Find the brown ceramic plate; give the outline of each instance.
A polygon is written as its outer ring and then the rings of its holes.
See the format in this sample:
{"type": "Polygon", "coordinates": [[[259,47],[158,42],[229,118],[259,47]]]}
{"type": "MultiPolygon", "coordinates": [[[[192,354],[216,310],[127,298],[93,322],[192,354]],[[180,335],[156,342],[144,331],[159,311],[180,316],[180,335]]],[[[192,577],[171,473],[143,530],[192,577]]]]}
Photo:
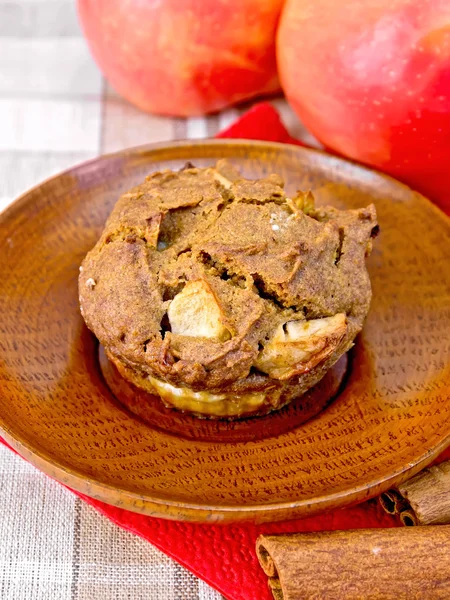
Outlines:
{"type": "MultiPolygon", "coordinates": [[[[0,429],[6,440],[21,454],[51,476],[88,495],[145,514],[178,519],[220,521],[247,519],[266,521],[310,514],[366,499],[419,471],[450,442],[450,292],[449,287],[450,221],[422,197],[392,179],[328,155],[298,147],[243,141],[204,141],[145,147],[101,158],[72,169],[31,190],[1,216],[0,341],[0,429]],[[311,188],[318,202],[352,208],[375,202],[382,231],[368,263],[375,295],[367,322],[350,357],[347,376],[332,404],[304,424],[295,416],[302,406],[254,421],[220,425],[158,410],[139,419],[118,402],[101,375],[97,343],[84,325],[77,306],[77,271],[84,254],[95,244],[107,216],[119,195],[155,169],[180,167],[188,159],[200,166],[212,164],[218,157],[228,157],[249,178],[277,172],[285,178],[288,190],[311,188]]],[[[339,368],[331,376],[331,388],[342,375],[339,368]]],[[[105,372],[111,384],[114,374],[105,372]]]]}

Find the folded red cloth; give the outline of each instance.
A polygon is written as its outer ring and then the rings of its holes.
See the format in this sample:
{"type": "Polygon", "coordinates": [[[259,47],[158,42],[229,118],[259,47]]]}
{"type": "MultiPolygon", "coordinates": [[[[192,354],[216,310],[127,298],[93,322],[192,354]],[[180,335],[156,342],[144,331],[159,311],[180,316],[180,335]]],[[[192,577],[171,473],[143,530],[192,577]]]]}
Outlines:
{"type": "MultiPolygon", "coordinates": [[[[214,525],[177,522],[143,516],[99,502],[75,492],[80,497],[118,525],[146,539],[222,593],[228,600],[270,600],[272,596],[267,585],[267,578],[260,568],[254,551],[256,538],[262,533],[280,533],[376,527],[396,527],[396,521],[383,512],[376,501],[372,500],[351,508],[339,510],[313,518],[257,526],[252,524],[214,525]]],[[[291,137],[281,122],[279,115],[269,103],[260,103],[247,112],[234,124],[218,136],[272,141],[301,144],[301,142],[291,137]]]]}
{"type": "Polygon", "coordinates": [[[259,140],[304,145],[301,141],[291,136],[283,124],[278,113],[270,103],[266,102],[262,102],[255,105],[245,113],[234,123],[226,129],[219,133],[216,137],[221,138],[243,138],[253,140],[259,140]]]}

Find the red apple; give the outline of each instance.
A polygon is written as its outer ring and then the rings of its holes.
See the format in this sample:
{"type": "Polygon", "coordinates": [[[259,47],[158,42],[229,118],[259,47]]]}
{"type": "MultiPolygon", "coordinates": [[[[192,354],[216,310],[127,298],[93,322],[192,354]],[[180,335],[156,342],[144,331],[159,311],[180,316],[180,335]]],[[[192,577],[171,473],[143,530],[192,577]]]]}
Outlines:
{"type": "Polygon", "coordinates": [[[341,2],[334,0],[287,0],[281,19],[277,40],[278,65],[282,86],[291,104],[303,122],[324,145],[337,152],[381,169],[406,182],[438,202],[444,208],[450,209],[450,0],[348,0],[341,2]]]}
{"type": "Polygon", "coordinates": [[[82,26],[95,60],[113,87],[128,100],[146,111],[179,116],[197,115],[212,112],[262,94],[273,93],[279,89],[275,53],[275,35],[283,0],[78,0],[78,11],[82,26]]]}

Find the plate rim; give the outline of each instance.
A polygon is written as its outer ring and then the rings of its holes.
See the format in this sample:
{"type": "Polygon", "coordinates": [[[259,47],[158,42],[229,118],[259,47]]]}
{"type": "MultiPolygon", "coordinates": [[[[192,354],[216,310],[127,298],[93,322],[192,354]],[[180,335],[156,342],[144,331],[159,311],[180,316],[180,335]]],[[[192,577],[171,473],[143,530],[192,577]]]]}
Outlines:
{"type": "Polygon", "coordinates": [[[425,202],[439,217],[448,223],[450,219],[450,215],[448,215],[427,197],[405,183],[388,174],[352,159],[336,155],[323,149],[299,144],[260,140],[254,140],[243,138],[207,138],[197,139],[181,139],[170,141],[142,144],[103,154],[80,162],[44,179],[39,183],[27,189],[15,199],[4,209],[0,213],[0,228],[12,210],[17,210],[26,200],[28,195],[62,176],[84,168],[94,163],[105,160],[109,160],[123,156],[174,148],[180,148],[192,146],[219,145],[229,146],[231,145],[242,146],[262,147],[282,150],[288,148],[296,152],[320,155],[332,160],[338,164],[350,165],[355,168],[364,171],[385,181],[392,182],[413,194],[421,201],[425,202]]]}
{"type": "MultiPolygon", "coordinates": [[[[260,522],[258,518],[262,512],[263,517],[268,513],[274,517],[273,521],[283,520],[282,514],[287,510],[307,509],[300,516],[305,517],[320,514],[331,506],[335,509],[347,507],[374,497],[420,472],[450,445],[450,432],[433,449],[426,452],[414,464],[408,463],[401,469],[392,473],[389,477],[381,477],[349,489],[325,495],[312,497],[301,500],[271,504],[234,505],[206,505],[145,496],[118,486],[100,482],[84,474],[76,469],[68,468],[59,461],[47,458],[46,453],[34,448],[24,441],[12,436],[0,420],[0,433],[9,446],[24,459],[44,473],[70,489],[78,493],[113,506],[149,516],[174,520],[181,520],[197,522],[234,522],[250,520],[260,522]],[[123,496],[133,503],[124,507],[123,496]],[[182,514],[170,512],[173,510],[183,510],[182,514]],[[89,493],[78,486],[89,487],[89,493]],[[102,492],[109,494],[106,499],[102,492]]],[[[261,521],[271,522],[269,518],[261,521]]]]}
{"type": "MultiPolygon", "coordinates": [[[[304,509],[301,516],[308,516],[322,512],[329,507],[342,507],[370,498],[416,474],[430,463],[450,445],[450,431],[431,449],[426,451],[413,463],[409,462],[387,476],[377,477],[365,483],[329,494],[293,501],[247,505],[203,504],[153,497],[93,479],[81,470],[66,465],[21,436],[11,432],[0,413],[0,433],[9,446],[38,469],[75,491],[111,505],[124,508],[124,498],[131,502],[125,508],[134,512],[167,519],[209,522],[234,522],[251,519],[257,522],[259,516],[265,521],[287,519],[282,513],[304,509]]],[[[34,192],[65,175],[80,171],[91,165],[125,156],[136,155],[167,149],[209,146],[228,146],[249,147],[283,151],[287,149],[305,155],[311,154],[324,156],[338,165],[351,166],[387,182],[403,188],[416,197],[418,201],[423,202],[448,226],[450,218],[427,198],[407,185],[386,174],[351,160],[336,156],[320,149],[277,142],[228,138],[211,139],[207,138],[198,140],[181,140],[140,145],[101,155],[79,163],[45,179],[22,194],[0,213],[0,228],[17,212],[21,212],[34,192]]]]}

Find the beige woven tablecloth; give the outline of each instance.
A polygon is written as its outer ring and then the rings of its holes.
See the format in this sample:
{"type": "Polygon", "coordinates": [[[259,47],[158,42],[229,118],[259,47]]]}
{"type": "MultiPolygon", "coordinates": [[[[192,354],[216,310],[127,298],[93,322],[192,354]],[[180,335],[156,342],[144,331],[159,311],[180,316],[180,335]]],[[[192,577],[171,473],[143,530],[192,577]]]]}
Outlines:
{"type": "MultiPolygon", "coordinates": [[[[63,169],[102,153],[150,142],[211,136],[234,120],[245,108],[233,109],[208,118],[168,119],[144,114],[121,99],[106,84],[91,58],[77,22],[75,4],[73,0],[0,0],[0,211],[33,185],[63,169]]],[[[65,489],[36,470],[5,448],[0,446],[0,600],[218,600],[220,595],[145,541],[115,526],[65,489]]],[[[304,132],[282,99],[274,101],[294,136],[304,132]]]]}

